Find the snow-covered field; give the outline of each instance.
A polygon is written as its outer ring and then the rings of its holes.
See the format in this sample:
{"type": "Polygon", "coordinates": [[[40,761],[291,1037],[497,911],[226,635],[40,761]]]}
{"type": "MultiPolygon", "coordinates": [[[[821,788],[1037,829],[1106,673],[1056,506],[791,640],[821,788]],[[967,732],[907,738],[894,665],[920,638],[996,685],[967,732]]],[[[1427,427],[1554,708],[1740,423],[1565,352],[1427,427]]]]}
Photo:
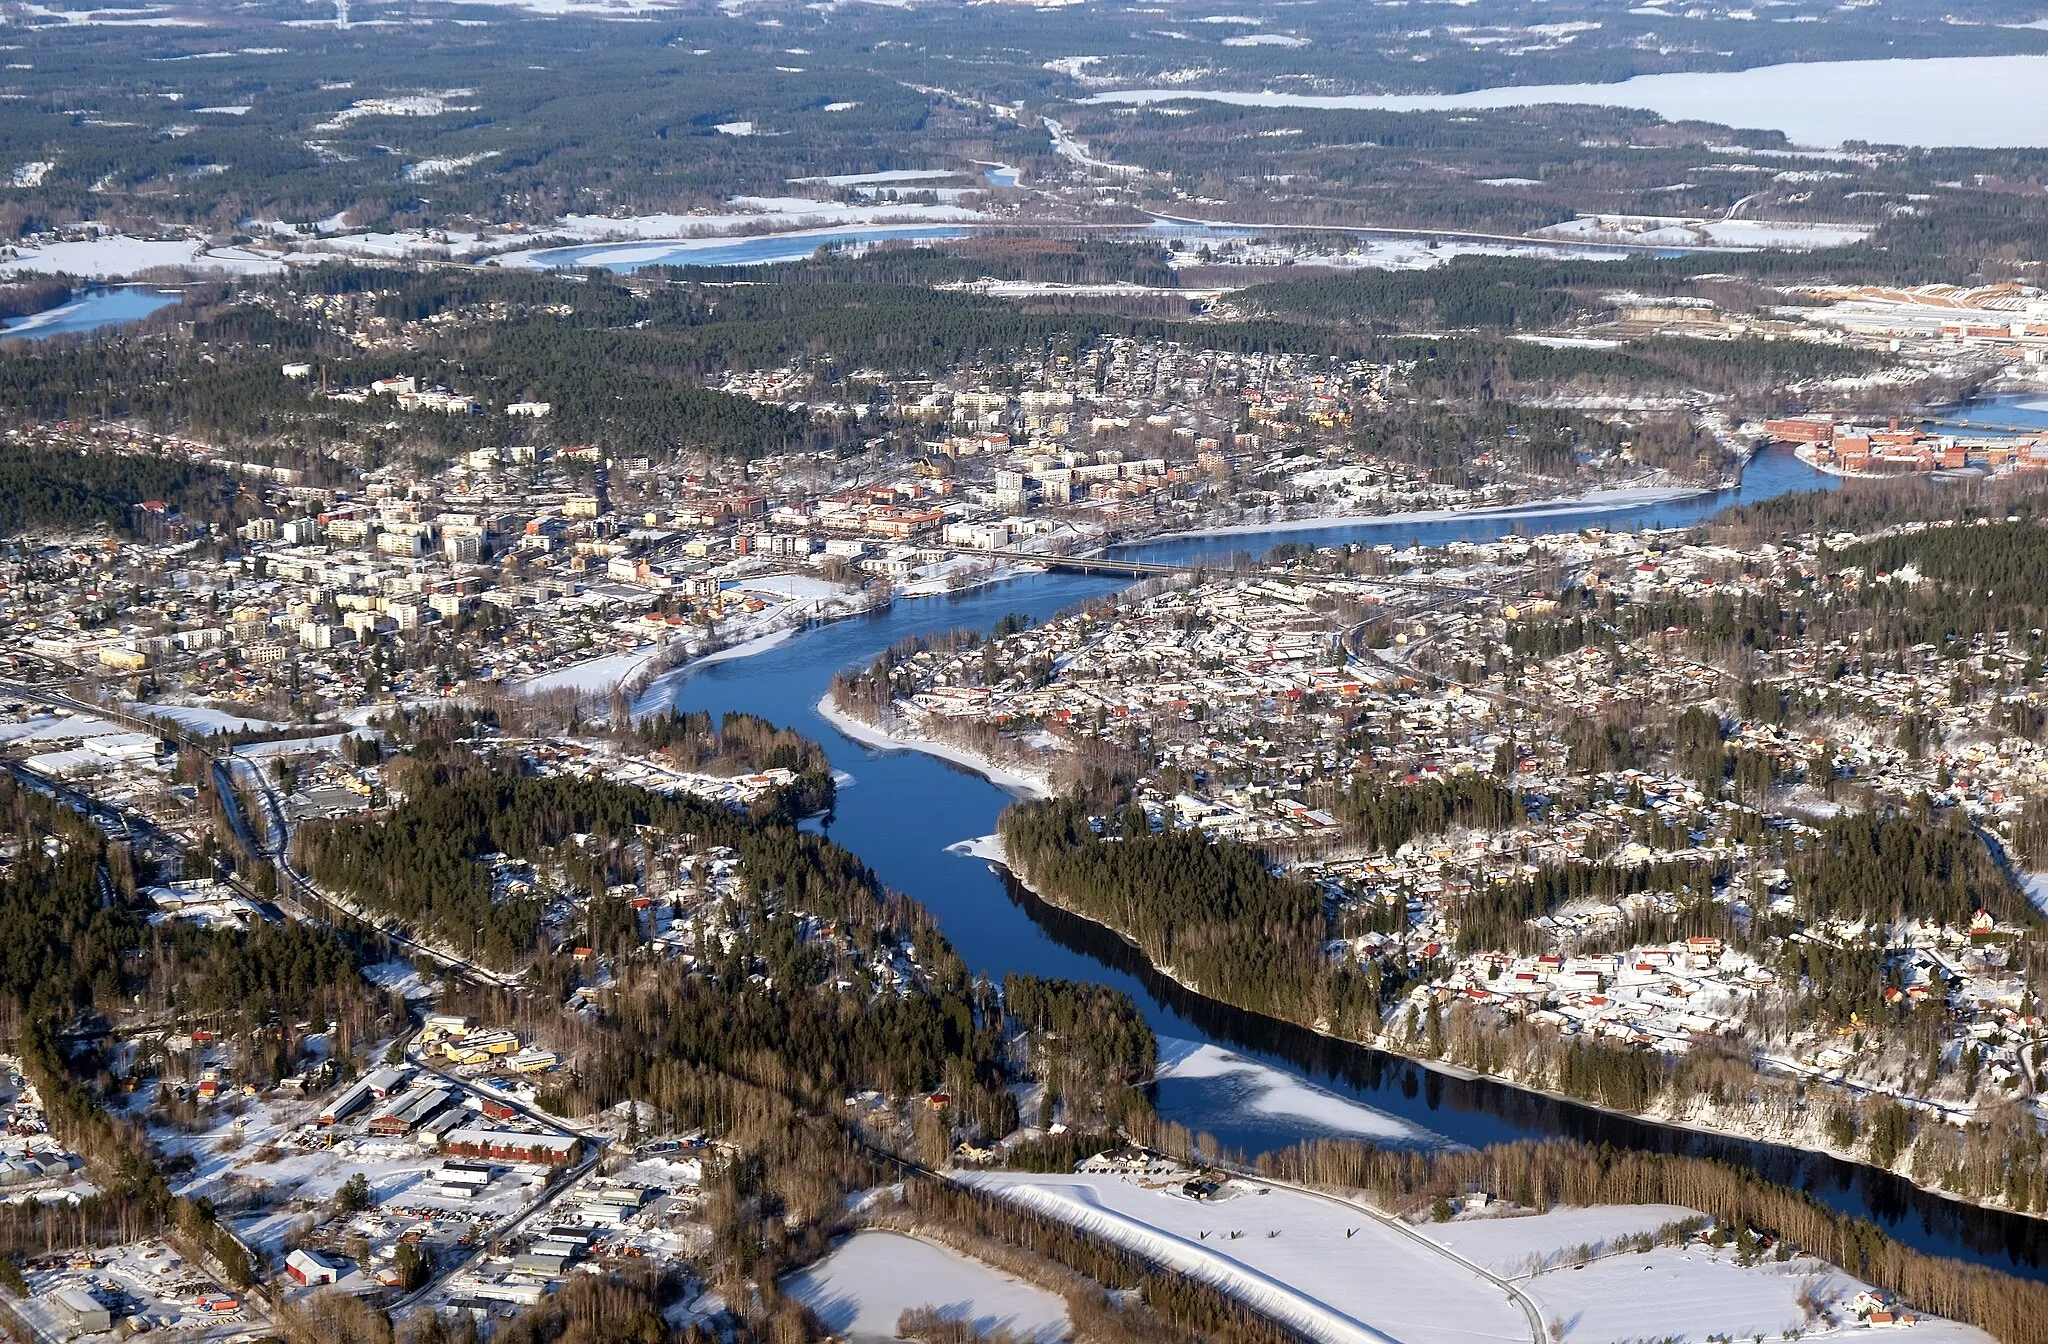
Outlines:
{"type": "Polygon", "coordinates": [[[160,268],[178,268],[235,275],[266,274],[280,269],[279,261],[237,248],[210,249],[202,240],[157,241],[110,235],[88,240],[57,242],[17,250],[10,256],[0,256],[0,275],[30,272],[68,274],[92,278],[118,278],[160,268]]]}
{"type": "Polygon", "coordinates": [[[109,721],[83,715],[59,715],[47,712],[36,712],[19,721],[0,721],[0,743],[45,739],[86,738],[119,734],[128,731],[109,721]]]}
{"type": "Polygon", "coordinates": [[[1482,1344],[1493,1341],[1527,1344],[1533,1332],[1526,1313],[1505,1289],[1402,1230],[1387,1225],[1355,1206],[1280,1187],[1233,1179],[1220,1200],[1198,1201],[1180,1193],[1181,1179],[987,1172],[963,1178],[1050,1217],[1069,1222],[1218,1286],[1319,1341],[1343,1344],[1482,1344]]]}
{"type": "Polygon", "coordinates": [[[1693,1210],[1672,1204],[1558,1208],[1540,1215],[1475,1217],[1419,1228],[1426,1237],[1453,1250],[1483,1268],[1506,1277],[1524,1277],[1537,1270],[1552,1268],[1584,1246],[1598,1253],[1609,1244],[1697,1216],[1693,1210]]]}
{"type": "MultiPolygon", "coordinates": [[[[1868,1285],[1838,1268],[1806,1256],[1740,1265],[1733,1248],[1716,1249],[1697,1242],[1637,1252],[1624,1241],[1697,1215],[1676,1205],[1563,1208],[1539,1215],[1468,1215],[1446,1223],[1397,1228],[1341,1201],[1243,1179],[1229,1181],[1224,1199],[1204,1202],[1180,1194],[1181,1177],[1098,1174],[1050,1175],[986,1171],[963,1179],[1215,1284],[1316,1339],[1359,1344],[1467,1344],[1481,1340],[1530,1340],[1530,1316],[1497,1279],[1517,1285],[1541,1320],[1540,1334],[1567,1344],[1659,1339],[1698,1344],[1714,1339],[1790,1338],[1857,1324],[1848,1304],[1868,1285]]],[[[1911,1334],[1920,1344],[1992,1344],[1984,1331],[1924,1316],[1911,1334]]]]}
{"type": "Polygon", "coordinates": [[[130,712],[168,720],[200,733],[248,731],[265,731],[281,726],[269,721],[235,714],[205,707],[149,703],[135,703],[130,706],[130,712]]]}
{"type": "Polygon", "coordinates": [[[1538,231],[1547,235],[1591,242],[1609,240],[1644,245],[1740,247],[1803,250],[1843,246],[1865,241],[1875,229],[1872,225],[1794,221],[1730,220],[1650,216],[1582,216],[1538,231]]]}
{"type": "Polygon", "coordinates": [[[1056,1295],[944,1247],[892,1233],[865,1230],[854,1235],[817,1263],[781,1285],[788,1295],[812,1308],[830,1330],[856,1339],[895,1339],[898,1317],[911,1307],[932,1306],[949,1318],[969,1322],[985,1334],[1003,1328],[1018,1340],[1052,1344],[1068,1334],[1066,1304],[1056,1295]]]}

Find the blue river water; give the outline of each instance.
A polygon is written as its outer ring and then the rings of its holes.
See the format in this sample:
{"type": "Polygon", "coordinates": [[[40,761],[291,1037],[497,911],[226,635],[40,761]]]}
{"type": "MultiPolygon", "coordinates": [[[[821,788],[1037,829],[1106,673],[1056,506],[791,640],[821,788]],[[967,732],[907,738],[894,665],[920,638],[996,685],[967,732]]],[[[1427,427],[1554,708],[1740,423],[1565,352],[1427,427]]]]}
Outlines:
{"type": "Polygon", "coordinates": [[[2048,394],[2036,392],[1981,397],[1959,405],[1937,409],[1932,426],[1940,432],[1962,435],[1999,435],[2014,431],[2048,430],[2048,394]]]}
{"type": "Polygon", "coordinates": [[[140,286],[121,286],[85,291],[61,306],[26,316],[7,320],[0,329],[0,339],[44,339],[61,335],[79,334],[136,321],[178,301],[179,294],[140,286]]]}
{"type": "MultiPolygon", "coordinates": [[[[1963,1206],[1871,1169],[1796,1150],[1639,1122],[1485,1080],[1460,1078],[1199,999],[1153,973],[1131,947],[1100,928],[1045,905],[984,859],[959,851],[960,843],[990,835],[1012,796],[969,770],[917,752],[868,748],[837,731],[816,708],[837,671],[861,666],[901,639],[964,627],[986,631],[1009,612],[1041,619],[1117,588],[1116,580],[1052,574],[1024,577],[954,596],[899,601],[883,612],[813,628],[757,654],[684,671],[656,684],[642,704],[752,714],[795,728],[823,744],[835,768],[850,776],[822,829],[867,862],[884,882],[930,909],[971,969],[997,979],[1011,971],[1097,982],[1129,992],[1162,1038],[1162,1055],[1177,1061],[1153,1087],[1160,1114],[1239,1152],[1256,1153],[1325,1135],[1417,1146],[1472,1145],[1554,1136],[1719,1157],[1807,1189],[1835,1207],[1873,1218],[1906,1244],[2048,1278],[2048,1223],[1963,1206]]],[[[1838,484],[1779,448],[1754,459],[1737,489],[1682,499],[1591,508],[1560,505],[1513,515],[1465,515],[1433,521],[1366,522],[1230,536],[1166,538],[1129,548],[1143,557],[1183,562],[1267,550],[1280,542],[1434,544],[1533,532],[1687,526],[1731,505],[1838,484]]]]}

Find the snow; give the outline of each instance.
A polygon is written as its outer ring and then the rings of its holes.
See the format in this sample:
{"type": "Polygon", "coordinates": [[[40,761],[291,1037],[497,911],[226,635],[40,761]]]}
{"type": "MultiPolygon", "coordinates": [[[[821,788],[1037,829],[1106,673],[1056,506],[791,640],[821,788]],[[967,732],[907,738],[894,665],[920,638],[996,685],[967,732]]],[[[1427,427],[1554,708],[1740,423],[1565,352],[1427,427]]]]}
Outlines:
{"type": "MultiPolygon", "coordinates": [[[[788,179],[791,185],[826,185],[836,187],[895,184],[909,182],[952,179],[964,174],[953,170],[890,170],[882,172],[805,177],[788,179]]],[[[823,110],[845,110],[855,104],[833,104],[823,110]]]]}
{"type": "Polygon", "coordinates": [[[699,667],[748,657],[763,652],[784,642],[797,633],[795,626],[779,629],[744,642],[719,649],[692,661],[690,667],[699,667]]]}
{"type": "Polygon", "coordinates": [[[730,264],[806,255],[818,246],[861,243],[911,235],[906,225],[979,223],[987,218],[983,213],[960,205],[887,202],[863,205],[830,203],[794,198],[740,198],[775,209],[712,215],[666,214],[621,218],[569,215],[538,233],[576,243],[619,243],[613,247],[577,248],[555,244],[500,254],[496,262],[507,267],[546,268],[559,265],[628,267],[668,261],[686,265],[680,254],[707,250],[758,251],[761,255],[740,257],[730,264]]]}
{"type": "Polygon", "coordinates": [[[150,6],[138,8],[114,8],[79,10],[61,10],[34,3],[24,3],[19,6],[23,16],[32,19],[60,21],[64,26],[79,27],[99,26],[112,27],[205,27],[205,23],[196,19],[173,16],[163,12],[168,6],[150,6]]]}
{"type": "Polygon", "coordinates": [[[1620,340],[1585,337],[1541,336],[1537,335],[1516,335],[1513,339],[1550,348],[1567,349],[1575,348],[1588,349],[1618,349],[1622,344],[1620,340]]]}
{"type": "Polygon", "coordinates": [[[1888,144],[1998,148],[2048,146],[2048,55],[2012,55],[1795,63],[1724,72],[1687,72],[1640,76],[1618,83],[1496,87],[1456,94],[1332,95],[1151,89],[1113,91],[1095,95],[1090,101],[1136,103],[1199,99],[1259,108],[1284,106],[1419,111],[1507,108],[1540,104],[1580,104],[1646,108],[1665,118],[1780,130],[1797,144],[1832,147],[1852,139],[1888,144]],[[1876,89],[1912,89],[1911,98],[1871,97],[1876,89]]]}
{"type": "Polygon", "coordinates": [[[365,966],[362,972],[366,980],[384,992],[398,991],[408,1000],[432,997],[440,991],[441,981],[423,979],[412,964],[397,959],[365,966]]]}
{"type": "Polygon", "coordinates": [[[39,711],[23,721],[0,721],[0,744],[44,739],[85,738],[115,734],[126,731],[109,721],[83,715],[61,716],[39,711]]]}
{"type": "Polygon", "coordinates": [[[490,150],[457,157],[432,157],[407,165],[403,170],[403,175],[409,180],[415,181],[450,175],[495,157],[499,157],[499,151],[490,150]]]}
{"type": "Polygon", "coordinates": [[[171,721],[187,728],[203,733],[249,731],[266,731],[281,726],[270,721],[238,715],[205,707],[146,703],[135,703],[130,706],[131,712],[171,721]]]}
{"type": "Polygon", "coordinates": [[[681,8],[674,0],[476,0],[480,3],[491,3],[501,7],[518,9],[532,14],[548,16],[570,16],[603,19],[634,19],[659,10],[681,8]]]}
{"type": "Polygon", "coordinates": [[[2020,886],[2029,903],[2044,914],[2048,914],[2048,872],[2028,872],[2020,875],[2020,886]]]}
{"type": "Polygon", "coordinates": [[[1007,864],[1007,852],[999,834],[991,834],[954,843],[946,848],[947,853],[965,857],[971,857],[997,864],[1007,864]]]}
{"type": "MultiPolygon", "coordinates": [[[[1547,1320],[1562,1326],[1562,1340],[1579,1344],[1603,1344],[1616,1339],[1668,1338],[1688,1342],[1720,1338],[1788,1337],[1785,1331],[1815,1331],[1799,1300],[1804,1293],[1848,1321],[1847,1302],[1868,1285],[1841,1270],[1805,1255],[1783,1263],[1768,1255],[1749,1268],[1737,1264],[1733,1248],[1716,1250],[1698,1243],[1657,1247],[1641,1253],[1616,1246],[1616,1242],[1697,1216],[1697,1210],[1665,1204],[1558,1208],[1536,1216],[1464,1216],[1448,1223],[1419,1225],[1417,1232],[1491,1272],[1519,1281],[1547,1320]],[[1580,1265],[1579,1248],[1589,1248],[1593,1257],[1580,1265]]],[[[1983,1333],[1955,1323],[1922,1318],[1912,1338],[1950,1344],[1983,1344],[1983,1333]]]]}
{"type": "Polygon", "coordinates": [[[1051,796],[1049,778],[1006,768],[957,747],[925,739],[893,736],[847,715],[832,704],[829,694],[816,705],[818,713],[846,737],[865,746],[883,751],[913,750],[952,763],[981,776],[999,788],[1022,797],[1034,798],[1051,796]]]}
{"type": "Polygon", "coordinates": [[[244,744],[234,747],[234,755],[245,760],[254,761],[289,755],[306,755],[337,750],[349,735],[346,731],[317,736],[285,738],[244,744]]]}
{"type": "Polygon", "coordinates": [[[1648,216],[1583,216],[1536,231],[1542,234],[1590,242],[1612,239],[1638,245],[1702,246],[1791,249],[1796,250],[1845,246],[1864,241],[1876,228],[1870,225],[1792,221],[1728,220],[1648,216]],[[1609,228],[1610,223],[1628,226],[1624,228],[1609,228]]]}
{"type": "MultiPolygon", "coordinates": [[[[1685,1342],[1704,1341],[1711,1335],[1744,1339],[1789,1337],[1784,1332],[1812,1327],[1797,1299],[1807,1289],[1822,1303],[1839,1303],[1837,1318],[1847,1318],[1847,1301],[1866,1286],[1842,1271],[1805,1257],[1781,1264],[1769,1259],[1747,1268],[1736,1265],[1733,1250],[1712,1251],[1699,1245],[1657,1248],[1646,1254],[1629,1253],[1591,1263],[1580,1270],[1553,1271],[1525,1286],[1548,1320],[1562,1322],[1565,1344],[1607,1344],[1616,1339],[1671,1338],[1685,1342]]],[[[1928,1341],[1986,1341],[1989,1335],[1954,1323],[1927,1321],[1910,1331],[1916,1344],[1928,1341]]]]}
{"type": "Polygon", "coordinates": [[[1040,1213],[1067,1222],[1222,1288],[1316,1341],[1337,1344],[1472,1344],[1529,1341],[1532,1326],[1506,1289],[1407,1231],[1342,1201],[1249,1180],[1232,1179],[1216,1201],[1198,1201],[1180,1194],[1181,1177],[1139,1178],[1116,1175],[1038,1175],[993,1171],[964,1178],[1040,1213]]]}
{"type": "Polygon", "coordinates": [[[769,224],[794,230],[907,221],[971,221],[984,217],[978,212],[958,207],[907,205],[857,205],[818,201],[803,197],[735,197],[728,204],[738,208],[726,214],[658,214],[619,218],[583,215],[567,215],[546,230],[550,235],[588,241],[630,239],[661,241],[673,247],[678,239],[714,240],[718,235],[729,235],[769,224]]]}
{"type": "MultiPolygon", "coordinates": [[[[1361,1138],[1380,1144],[1441,1146],[1441,1138],[1427,1129],[1312,1084],[1296,1076],[1211,1044],[1161,1037],[1157,1078],[1211,1081],[1222,1094],[1216,1108],[1229,1113],[1230,1124],[1243,1125],[1251,1116],[1292,1129],[1310,1128],[1327,1134],[1361,1138]]],[[[1212,1128],[1195,1123],[1194,1128],[1212,1128]]]]}
{"type": "Polygon", "coordinates": [[[1697,1216],[1696,1211],[1672,1204],[1560,1207],[1539,1215],[1466,1218],[1419,1228],[1423,1235],[1490,1271],[1507,1277],[1530,1274],[1532,1257],[1544,1268],[1552,1268],[1580,1246],[1599,1248],[1618,1239],[1656,1231],[1669,1224],[1697,1216]]]}
{"type": "Polygon", "coordinates": [[[269,273],[279,269],[278,261],[232,248],[212,253],[202,240],[142,240],[115,234],[88,240],[49,243],[19,248],[11,257],[0,253],[0,276],[28,272],[68,274],[94,278],[118,278],[161,267],[244,275],[269,273]]]}
{"type": "Polygon", "coordinates": [[[1337,514],[1289,520],[1253,522],[1164,534],[1168,537],[1208,537],[1321,529],[1349,524],[1377,526],[1448,522],[1472,517],[1533,518],[1564,513],[1619,510],[1689,498],[1709,492],[1706,487],[1631,487],[1596,490],[1557,499],[1476,509],[1435,509],[1386,514],[1337,514]]]}
{"type": "Polygon", "coordinates": [[[751,136],[755,134],[755,123],[749,120],[715,124],[713,129],[721,134],[740,137],[751,136]]]}
{"type": "Polygon", "coordinates": [[[1253,47],[1264,46],[1294,48],[1306,47],[1311,44],[1309,39],[1300,37],[1269,33],[1250,34],[1222,39],[1221,45],[1229,47],[1253,47]]]}
{"type": "Polygon", "coordinates": [[[849,587],[816,576],[791,573],[778,573],[741,579],[733,587],[781,600],[826,600],[848,596],[849,587]]]}
{"type": "Polygon", "coordinates": [[[644,667],[658,650],[650,647],[628,652],[596,657],[528,679],[516,687],[521,694],[532,696],[555,691],[572,690],[585,695],[608,694],[612,689],[629,680],[644,667]]]}
{"type": "Polygon", "coordinates": [[[892,1232],[862,1231],[853,1235],[816,1264],[792,1276],[782,1285],[784,1293],[812,1308],[831,1332],[858,1337],[895,1338],[898,1318],[908,1308],[930,1305],[950,1319],[969,1322],[983,1334],[1005,1329],[1017,1340],[1053,1344],[1069,1333],[1065,1303],[1054,1294],[943,1247],[892,1232]]]}
{"type": "Polygon", "coordinates": [[[313,130],[323,132],[341,130],[354,121],[370,117],[387,117],[404,118],[433,117],[455,112],[472,112],[480,109],[474,104],[459,104],[453,100],[474,95],[471,89],[451,89],[436,93],[423,93],[389,97],[376,97],[357,100],[325,121],[315,125],[313,130]]]}

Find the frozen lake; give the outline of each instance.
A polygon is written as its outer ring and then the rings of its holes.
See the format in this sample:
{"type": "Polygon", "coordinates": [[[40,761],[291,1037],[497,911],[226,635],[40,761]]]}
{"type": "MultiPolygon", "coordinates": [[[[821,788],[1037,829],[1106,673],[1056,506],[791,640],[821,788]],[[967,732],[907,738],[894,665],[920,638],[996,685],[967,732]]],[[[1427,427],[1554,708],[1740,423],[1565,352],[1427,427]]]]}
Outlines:
{"type": "Polygon", "coordinates": [[[626,274],[648,265],[707,266],[756,265],[805,260],[822,247],[858,247],[891,240],[925,240],[956,239],[967,235],[964,227],[943,225],[929,226],[867,225],[750,236],[636,240],[540,250],[531,254],[531,264],[545,269],[601,267],[626,274]]]}
{"type": "Polygon", "coordinates": [[[1424,111],[1485,109],[1547,104],[1584,104],[1646,108],[1669,120],[1700,120],[1738,127],[1781,131],[1796,144],[1833,148],[1853,139],[1883,144],[1988,147],[2048,147],[2048,56],[2016,55],[1785,64],[1738,71],[1655,74],[1616,83],[1513,86],[1446,95],[1381,95],[1325,96],[1280,93],[1154,89],[1110,91],[1085,101],[1100,103],[1144,103],[1199,99],[1243,106],[1424,111]]]}
{"type": "Polygon", "coordinates": [[[140,287],[116,287],[88,291],[59,306],[19,318],[5,320],[0,338],[43,339],[60,335],[80,334],[141,319],[161,308],[177,302],[179,295],[140,287]]]}

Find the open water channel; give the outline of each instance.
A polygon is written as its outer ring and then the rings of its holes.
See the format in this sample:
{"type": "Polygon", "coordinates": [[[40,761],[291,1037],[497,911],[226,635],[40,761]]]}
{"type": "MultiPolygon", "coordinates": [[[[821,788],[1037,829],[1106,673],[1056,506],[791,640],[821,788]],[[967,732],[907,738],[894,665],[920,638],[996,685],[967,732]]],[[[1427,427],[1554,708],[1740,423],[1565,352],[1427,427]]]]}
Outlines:
{"type": "MultiPolygon", "coordinates": [[[[1011,971],[1097,982],[1130,992],[1162,1039],[1163,1070],[1154,1097],[1161,1115],[1249,1154],[1329,1134],[1415,1146],[1480,1145],[1519,1138],[1565,1136],[1632,1148],[1692,1152],[1742,1163],[1879,1223],[1902,1241],[1927,1251],[1989,1262],[2032,1277],[2048,1277],[2048,1223],[1967,1206],[1872,1169],[1782,1147],[1650,1124],[1494,1082],[1456,1077],[1199,998],[1152,972],[1133,948],[1096,925],[1047,906],[990,863],[960,850],[960,843],[991,834],[1011,796],[974,773],[919,752],[873,750],[840,733],[816,711],[835,671],[864,664],[900,639],[963,627],[986,631],[1007,612],[1040,619],[1117,587],[1114,580],[1047,574],[1020,578],[953,597],[903,600],[876,614],[816,627],[751,656],[684,670],[650,689],[651,702],[717,714],[741,710],[796,729],[823,743],[836,769],[849,774],[825,830],[871,865],[883,881],[926,905],[972,969],[996,979],[1011,971]]],[[[1599,509],[1562,506],[1516,515],[1466,515],[1438,521],[1362,522],[1313,529],[1160,540],[1131,548],[1143,557],[1182,562],[1266,550],[1282,541],[1328,544],[1495,539],[1509,532],[1683,526],[1727,506],[1835,484],[1781,449],[1752,461],[1740,489],[1676,501],[1599,509]]]]}

